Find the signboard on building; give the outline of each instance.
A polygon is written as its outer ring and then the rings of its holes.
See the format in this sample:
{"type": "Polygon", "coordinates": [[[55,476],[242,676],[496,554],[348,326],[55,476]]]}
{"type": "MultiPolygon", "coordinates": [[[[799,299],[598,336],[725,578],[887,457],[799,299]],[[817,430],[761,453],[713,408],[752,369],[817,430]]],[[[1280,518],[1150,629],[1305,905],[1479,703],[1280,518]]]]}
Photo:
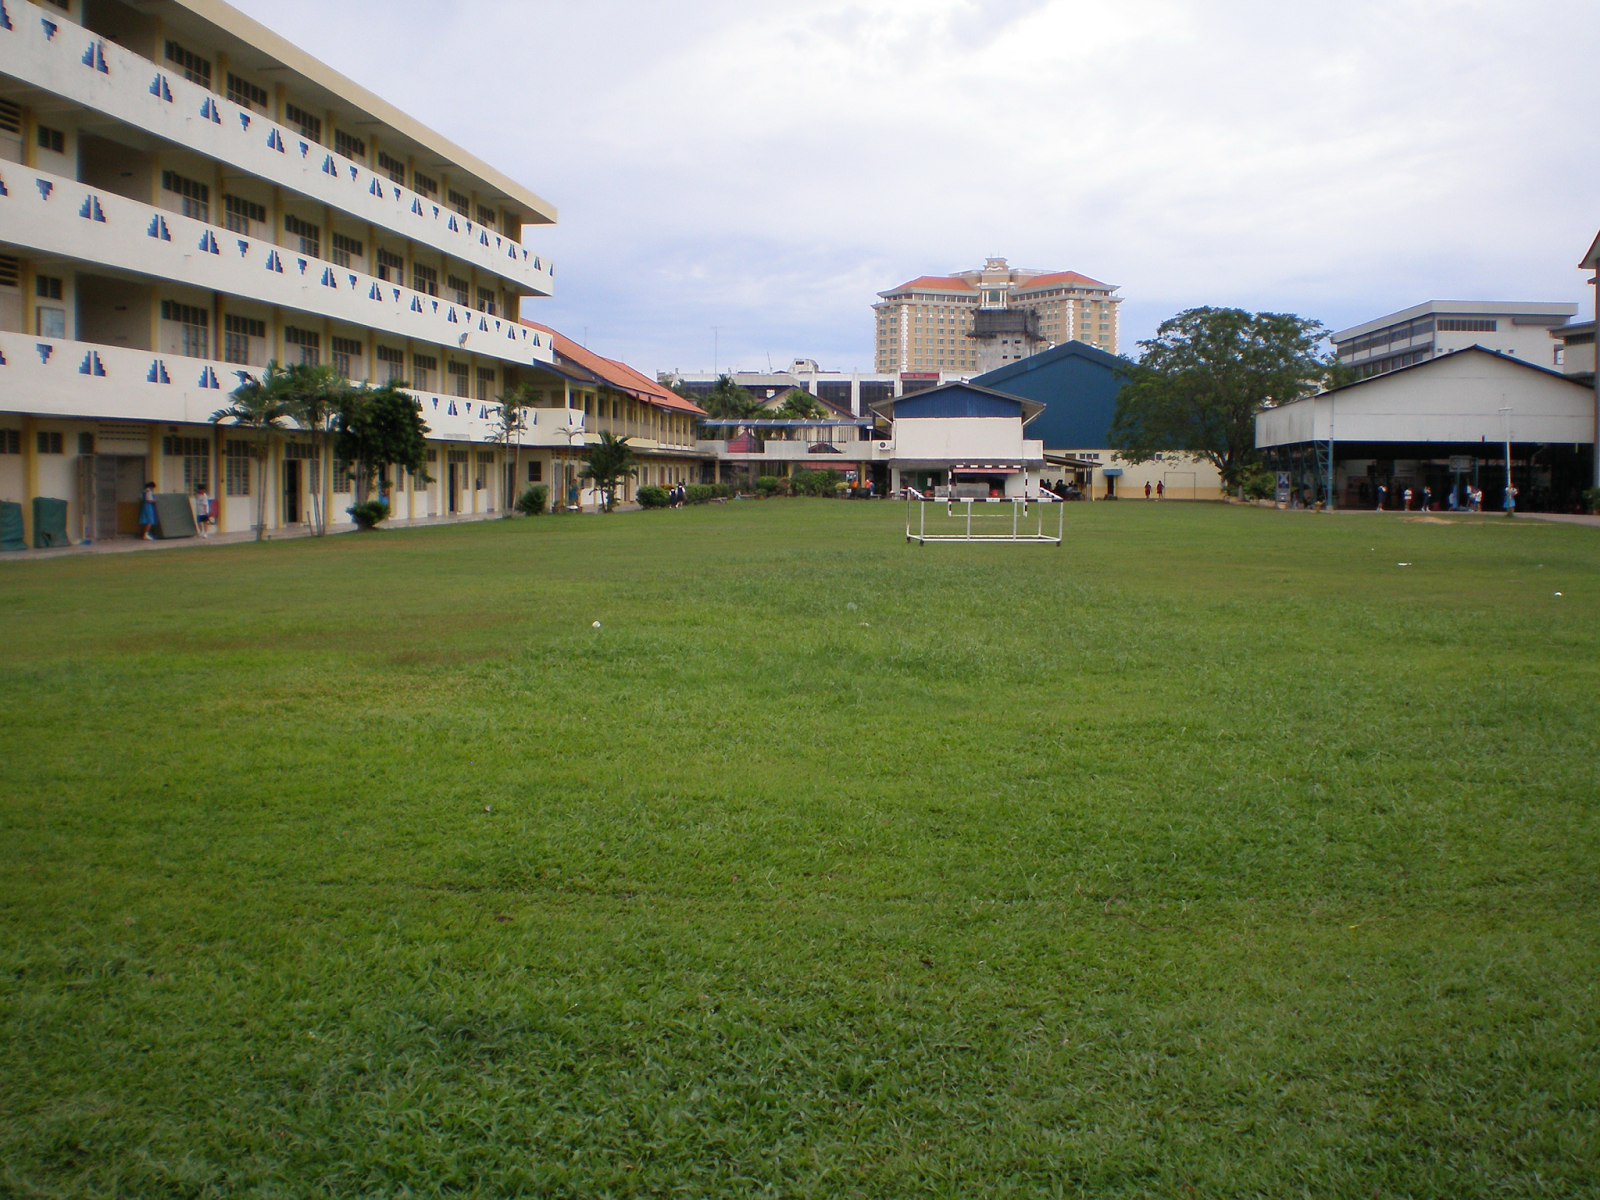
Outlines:
{"type": "Polygon", "coordinates": [[[1276,504],[1285,505],[1289,503],[1291,491],[1291,477],[1289,472],[1276,472],[1276,504]]]}
{"type": "Polygon", "coordinates": [[[1450,459],[1450,471],[1454,474],[1469,474],[1474,470],[1475,461],[1472,456],[1462,455],[1452,455],[1450,459]]]}

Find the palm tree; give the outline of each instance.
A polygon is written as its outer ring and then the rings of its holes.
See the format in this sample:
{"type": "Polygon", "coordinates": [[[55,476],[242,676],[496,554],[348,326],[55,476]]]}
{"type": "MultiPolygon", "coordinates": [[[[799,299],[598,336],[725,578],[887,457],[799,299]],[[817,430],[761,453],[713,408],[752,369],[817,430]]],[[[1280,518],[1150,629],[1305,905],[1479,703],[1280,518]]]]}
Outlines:
{"type": "Polygon", "coordinates": [[[826,418],[827,411],[818,399],[802,389],[793,388],[784,395],[774,414],[779,418],[811,420],[826,418]]]}
{"type": "MultiPolygon", "coordinates": [[[[520,433],[526,429],[528,413],[536,405],[537,393],[529,383],[519,383],[497,398],[500,404],[495,432],[497,441],[501,442],[507,453],[511,453],[512,438],[516,438],[516,448],[512,477],[513,485],[520,484],[521,477],[520,460],[520,433]]],[[[510,518],[515,512],[515,496],[507,495],[504,500],[505,515],[510,518]]]]}
{"type": "Polygon", "coordinates": [[[350,395],[357,387],[337,373],[331,365],[295,364],[280,372],[281,388],[288,406],[288,414],[302,427],[313,432],[318,444],[318,476],[313,489],[313,525],[318,537],[326,534],[326,513],[324,509],[322,474],[325,457],[331,451],[335,418],[348,404],[350,395]]]}
{"type": "Polygon", "coordinates": [[[638,471],[633,450],[627,437],[619,438],[609,431],[600,431],[598,442],[587,447],[584,454],[585,465],[580,472],[580,477],[590,479],[603,495],[603,510],[607,512],[613,510],[615,489],[620,479],[636,475],[638,471]]]}
{"type": "Polygon", "coordinates": [[[264,540],[267,487],[266,467],[274,434],[283,428],[283,422],[290,414],[287,396],[288,374],[273,361],[259,379],[244,372],[239,372],[240,384],[230,393],[231,405],[216,411],[210,419],[214,424],[229,420],[234,426],[256,431],[256,457],[262,466],[258,489],[258,518],[256,524],[256,540],[264,540]]]}

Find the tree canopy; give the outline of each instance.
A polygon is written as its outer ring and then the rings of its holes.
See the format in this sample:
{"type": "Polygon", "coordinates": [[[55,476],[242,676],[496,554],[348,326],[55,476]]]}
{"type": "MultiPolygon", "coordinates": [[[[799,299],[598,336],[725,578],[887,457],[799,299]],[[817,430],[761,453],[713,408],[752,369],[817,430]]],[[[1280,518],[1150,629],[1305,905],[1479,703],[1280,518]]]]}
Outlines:
{"type": "Polygon", "coordinates": [[[584,454],[585,465],[580,472],[581,477],[590,479],[602,493],[604,510],[609,512],[614,507],[616,487],[623,478],[637,474],[634,450],[626,437],[619,438],[609,431],[600,431],[597,442],[586,447],[584,454]]]}
{"type": "Polygon", "coordinates": [[[413,397],[396,383],[386,383],[374,388],[352,388],[334,422],[336,451],[341,459],[356,465],[362,498],[380,469],[384,465],[397,465],[416,475],[425,474],[427,427],[413,397]]]}
{"type": "MultiPolygon", "coordinates": [[[[213,413],[211,422],[226,423],[254,431],[255,454],[264,476],[272,441],[284,428],[284,422],[292,417],[289,375],[273,361],[259,378],[240,371],[240,383],[230,394],[230,405],[213,413]]],[[[264,479],[257,486],[257,505],[256,540],[265,537],[265,510],[267,490],[264,479]]]]}
{"type": "Polygon", "coordinates": [[[827,411],[818,399],[803,389],[793,388],[784,395],[774,414],[780,418],[812,420],[825,418],[827,411]]]}
{"type": "Polygon", "coordinates": [[[710,392],[698,401],[709,417],[721,419],[750,419],[763,410],[763,406],[749,391],[735,382],[730,374],[724,373],[718,377],[710,392]]]}
{"type": "Polygon", "coordinates": [[[1160,324],[1155,338],[1139,343],[1143,351],[1138,362],[1127,364],[1110,431],[1111,445],[1129,462],[1144,462],[1163,452],[1185,451],[1213,462],[1227,485],[1234,485],[1256,465],[1254,418],[1259,410],[1294,401],[1344,379],[1345,370],[1317,347],[1328,331],[1320,322],[1289,314],[1248,312],[1241,309],[1202,307],[1183,311],[1160,324]]]}

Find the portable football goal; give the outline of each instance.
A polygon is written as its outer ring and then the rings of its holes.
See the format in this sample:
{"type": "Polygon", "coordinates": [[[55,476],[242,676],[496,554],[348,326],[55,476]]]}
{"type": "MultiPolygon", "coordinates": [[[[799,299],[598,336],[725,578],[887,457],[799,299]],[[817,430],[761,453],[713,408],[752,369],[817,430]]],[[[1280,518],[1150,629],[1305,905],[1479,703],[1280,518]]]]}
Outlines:
{"type": "Polygon", "coordinates": [[[907,486],[906,540],[924,544],[931,542],[995,542],[1061,544],[1064,532],[1065,503],[1045,488],[1032,497],[985,497],[929,496],[907,486]],[[1052,507],[1057,510],[1057,529],[1053,533],[1046,530],[1046,510],[1052,507]]]}

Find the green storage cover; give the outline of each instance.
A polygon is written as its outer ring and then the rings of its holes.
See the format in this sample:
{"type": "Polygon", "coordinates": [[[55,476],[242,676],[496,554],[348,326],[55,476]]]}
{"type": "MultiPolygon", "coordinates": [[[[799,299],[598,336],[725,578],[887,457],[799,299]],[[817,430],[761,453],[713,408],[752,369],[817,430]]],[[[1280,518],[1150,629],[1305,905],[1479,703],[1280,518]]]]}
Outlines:
{"type": "Polygon", "coordinates": [[[34,531],[34,548],[58,547],[70,545],[66,528],[68,501],[44,497],[35,497],[33,501],[34,531]]]}
{"type": "Polygon", "coordinates": [[[25,550],[23,511],[20,503],[0,501],[0,551],[25,550]]]}
{"type": "Polygon", "coordinates": [[[193,537],[198,534],[189,497],[183,493],[157,494],[155,499],[157,525],[154,531],[156,538],[167,539],[193,537]]]}

